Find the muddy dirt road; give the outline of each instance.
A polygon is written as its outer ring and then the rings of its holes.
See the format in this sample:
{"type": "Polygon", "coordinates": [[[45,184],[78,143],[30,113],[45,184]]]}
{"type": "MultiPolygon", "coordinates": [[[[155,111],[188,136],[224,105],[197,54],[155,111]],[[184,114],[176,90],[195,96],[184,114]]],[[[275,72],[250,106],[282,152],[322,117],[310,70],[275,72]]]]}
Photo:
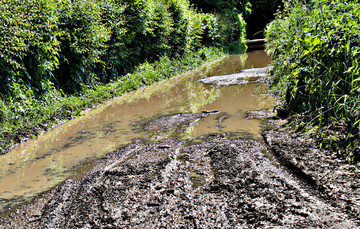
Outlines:
{"type": "MultiPolygon", "coordinates": [[[[269,69],[262,66],[240,72],[228,71],[219,76],[202,79],[203,84],[198,82],[199,77],[183,80],[191,84],[168,84],[175,88],[160,97],[165,99],[142,100],[134,105],[134,101],[124,104],[129,107],[136,106],[134,114],[151,113],[148,117],[134,120],[130,118],[126,124],[127,128],[147,133],[136,138],[127,146],[117,146],[117,150],[85,165],[76,165],[78,171],[55,188],[42,194],[29,203],[0,214],[0,228],[335,228],[360,228],[360,164],[347,164],[336,156],[336,152],[321,151],[315,147],[316,142],[279,127],[287,121],[272,117],[272,101],[259,95],[264,90],[263,83],[270,80],[267,75],[269,69]],[[177,107],[166,113],[148,112],[156,107],[148,101],[157,101],[160,107],[177,107]],[[184,96],[192,103],[184,103],[179,103],[184,96]],[[168,99],[176,101],[172,106],[168,99]],[[186,106],[193,109],[179,109],[186,106]],[[183,94],[179,89],[187,89],[183,94]],[[261,135],[260,125],[264,131],[261,135]]],[[[91,144],[84,152],[120,143],[119,136],[123,136],[124,130],[114,124],[124,121],[123,114],[133,114],[120,110],[121,106],[109,106],[110,115],[102,115],[107,122],[105,135],[100,138],[86,138],[91,144]],[[110,120],[109,116],[118,118],[116,122],[110,120]],[[97,140],[105,139],[101,146],[97,140]],[[113,142],[109,141],[112,133],[114,137],[113,142]]],[[[80,135],[97,132],[93,129],[84,131],[84,125],[68,140],[80,135]]],[[[75,155],[80,153],[79,147],[64,147],[75,155]]],[[[233,65],[238,67],[240,58],[236,57],[233,65]]],[[[49,162],[51,158],[44,157],[42,161],[49,162]]],[[[46,179],[37,179],[38,183],[42,181],[47,184],[46,179]]],[[[229,70],[228,63],[223,70],[229,70]]],[[[102,134],[105,128],[99,128],[102,134]]]]}
{"type": "MultiPolygon", "coordinates": [[[[167,138],[155,143],[148,144],[138,139],[126,147],[110,154],[98,161],[93,169],[80,179],[68,179],[63,184],[32,203],[21,208],[0,220],[2,228],[359,228],[359,220],[348,211],[323,194],[305,180],[300,179],[280,163],[268,150],[269,146],[259,141],[239,139],[231,139],[231,134],[218,134],[204,137],[201,143],[189,141],[182,142],[167,138]]],[[[147,127],[156,130],[164,128],[158,120],[172,119],[172,127],[166,126],[169,131],[180,131],[205,114],[183,114],[164,117],[148,123],[147,127]]],[[[272,142],[277,141],[272,132],[272,142]]]]}

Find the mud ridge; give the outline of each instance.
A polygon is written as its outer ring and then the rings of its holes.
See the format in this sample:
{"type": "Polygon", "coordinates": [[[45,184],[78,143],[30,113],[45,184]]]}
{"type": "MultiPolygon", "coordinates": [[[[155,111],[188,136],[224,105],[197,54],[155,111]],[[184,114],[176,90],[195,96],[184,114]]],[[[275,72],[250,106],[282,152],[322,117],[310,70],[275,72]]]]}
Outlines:
{"type": "Polygon", "coordinates": [[[313,188],[317,196],[328,202],[333,206],[348,214],[359,226],[360,222],[360,186],[359,188],[360,175],[358,170],[360,163],[351,165],[336,157],[336,152],[332,152],[328,150],[320,150],[316,145],[315,140],[307,138],[293,131],[285,130],[270,130],[263,133],[264,139],[269,149],[287,169],[297,176],[313,188]]]}

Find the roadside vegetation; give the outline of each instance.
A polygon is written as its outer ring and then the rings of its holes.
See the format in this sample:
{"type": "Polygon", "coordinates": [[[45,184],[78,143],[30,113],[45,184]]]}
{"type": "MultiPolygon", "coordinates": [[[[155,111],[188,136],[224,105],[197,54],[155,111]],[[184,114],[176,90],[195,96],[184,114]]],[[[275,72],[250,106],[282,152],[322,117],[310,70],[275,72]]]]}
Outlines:
{"type": "Polygon", "coordinates": [[[228,53],[240,53],[245,51],[245,23],[240,10],[228,9],[214,13],[202,13],[193,8],[188,0],[80,0],[69,1],[47,0],[0,0],[0,153],[5,153],[10,146],[27,138],[31,138],[50,128],[55,124],[81,114],[82,110],[124,93],[197,67],[206,62],[214,60],[228,53]]]}
{"type": "Polygon", "coordinates": [[[350,160],[360,160],[360,79],[359,75],[360,51],[360,4],[356,1],[324,0],[313,0],[307,1],[293,0],[286,1],[284,11],[278,14],[276,19],[269,24],[266,31],[267,49],[274,59],[274,68],[273,73],[275,77],[273,87],[279,91],[282,99],[279,113],[291,116],[292,124],[296,125],[298,129],[318,138],[322,147],[331,148],[341,156],[350,160]]]}

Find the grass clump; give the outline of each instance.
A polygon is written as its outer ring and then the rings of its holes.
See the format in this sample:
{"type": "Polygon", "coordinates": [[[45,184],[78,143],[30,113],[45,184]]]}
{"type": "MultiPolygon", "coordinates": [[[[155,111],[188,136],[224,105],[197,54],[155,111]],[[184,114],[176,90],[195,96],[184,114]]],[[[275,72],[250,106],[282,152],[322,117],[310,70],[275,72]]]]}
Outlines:
{"type": "Polygon", "coordinates": [[[285,10],[277,16],[275,20],[268,25],[266,33],[267,46],[268,51],[273,57],[275,61],[275,66],[273,71],[275,78],[273,86],[281,91],[282,104],[281,109],[292,116],[301,129],[307,129],[321,140],[323,145],[330,146],[336,150],[346,152],[341,156],[346,156],[350,160],[359,160],[360,116],[360,79],[359,75],[360,49],[360,4],[356,1],[324,0],[313,0],[309,1],[289,1],[285,3],[285,10]]]}

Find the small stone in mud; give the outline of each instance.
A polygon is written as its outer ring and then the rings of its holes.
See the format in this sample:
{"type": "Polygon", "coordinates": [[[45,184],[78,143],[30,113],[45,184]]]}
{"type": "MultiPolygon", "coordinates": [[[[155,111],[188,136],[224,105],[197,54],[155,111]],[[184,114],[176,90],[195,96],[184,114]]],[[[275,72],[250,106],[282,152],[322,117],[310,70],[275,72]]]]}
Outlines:
{"type": "Polygon", "coordinates": [[[202,119],[200,118],[198,118],[188,124],[189,127],[193,126],[202,119]]]}
{"type": "Polygon", "coordinates": [[[270,110],[262,110],[258,111],[250,111],[246,112],[246,118],[249,119],[263,119],[270,118],[272,116],[273,112],[270,110]]]}
{"type": "Polygon", "coordinates": [[[224,129],[228,127],[225,126],[216,126],[217,129],[224,129]]]}

